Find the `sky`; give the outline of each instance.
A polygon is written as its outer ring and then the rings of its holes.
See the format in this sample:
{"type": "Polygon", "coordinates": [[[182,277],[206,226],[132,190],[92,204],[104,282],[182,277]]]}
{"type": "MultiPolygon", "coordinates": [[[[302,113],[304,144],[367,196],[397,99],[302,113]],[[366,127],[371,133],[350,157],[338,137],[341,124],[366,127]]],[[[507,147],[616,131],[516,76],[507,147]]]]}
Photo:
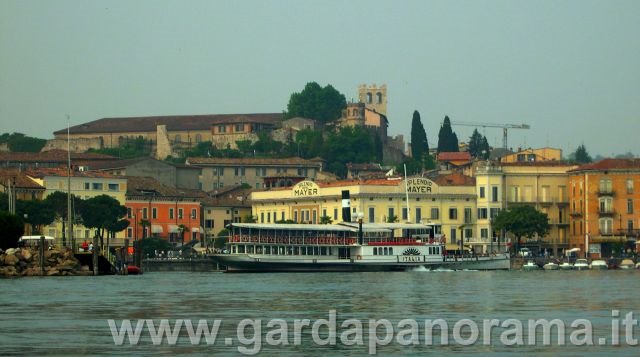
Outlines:
{"type": "MultiPolygon", "coordinates": [[[[309,1],[193,1],[140,0],[132,1],[69,1],[0,0],[0,132],[19,132],[42,138],[53,138],[53,131],[105,117],[205,114],[271,113],[285,110],[291,93],[302,90],[308,81],[333,86],[350,100],[357,99],[358,84],[387,84],[389,134],[402,134],[409,142],[412,113],[418,109],[431,146],[437,146],[437,133],[445,114],[454,122],[530,124],[531,130],[509,130],[509,147],[559,147],[566,155],[583,142],[590,154],[608,156],[627,152],[640,153],[640,1],[556,1],[431,1],[427,0],[309,1]]],[[[478,127],[492,146],[502,146],[502,129],[478,127]]],[[[453,125],[461,142],[467,140],[474,128],[453,125]]]]}

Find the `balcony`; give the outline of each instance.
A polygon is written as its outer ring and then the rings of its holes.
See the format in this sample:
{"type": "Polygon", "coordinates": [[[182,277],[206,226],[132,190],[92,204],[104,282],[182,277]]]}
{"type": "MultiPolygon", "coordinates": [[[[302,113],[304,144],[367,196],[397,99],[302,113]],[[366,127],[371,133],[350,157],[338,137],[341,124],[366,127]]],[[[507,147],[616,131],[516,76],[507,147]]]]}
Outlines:
{"type": "Polygon", "coordinates": [[[597,193],[599,197],[607,197],[605,196],[613,197],[614,195],[614,191],[610,189],[601,189],[603,188],[599,189],[597,193]]]}
{"type": "Polygon", "coordinates": [[[615,210],[614,210],[610,208],[599,208],[598,211],[599,216],[604,217],[613,217],[615,214],[615,210]]]}
{"type": "Polygon", "coordinates": [[[549,198],[543,198],[538,201],[539,204],[544,207],[549,207],[553,205],[553,200],[549,198]]]}
{"type": "Polygon", "coordinates": [[[569,213],[571,215],[569,216],[576,217],[582,217],[583,213],[580,211],[574,211],[569,213]]]}

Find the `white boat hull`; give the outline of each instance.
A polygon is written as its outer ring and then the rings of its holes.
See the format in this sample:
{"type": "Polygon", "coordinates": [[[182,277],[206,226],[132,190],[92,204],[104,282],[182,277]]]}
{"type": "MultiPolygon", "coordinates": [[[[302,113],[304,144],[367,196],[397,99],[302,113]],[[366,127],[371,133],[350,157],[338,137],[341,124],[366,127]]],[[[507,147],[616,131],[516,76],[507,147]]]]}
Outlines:
{"type": "Polygon", "coordinates": [[[479,257],[457,258],[448,257],[440,261],[414,262],[401,262],[399,258],[395,261],[372,261],[352,259],[303,259],[255,256],[242,254],[217,254],[211,256],[214,261],[227,267],[227,272],[335,272],[380,271],[401,271],[412,270],[422,267],[432,270],[440,269],[461,270],[510,270],[510,259],[505,254],[492,257],[479,257]]]}

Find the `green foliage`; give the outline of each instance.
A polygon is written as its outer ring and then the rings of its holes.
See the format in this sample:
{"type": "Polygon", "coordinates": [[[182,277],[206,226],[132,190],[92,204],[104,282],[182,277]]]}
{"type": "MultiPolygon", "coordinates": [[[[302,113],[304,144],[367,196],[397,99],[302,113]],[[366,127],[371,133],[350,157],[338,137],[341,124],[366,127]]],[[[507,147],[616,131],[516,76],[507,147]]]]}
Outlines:
{"type": "Polygon", "coordinates": [[[453,132],[451,126],[449,117],[445,115],[444,121],[440,129],[438,136],[438,152],[457,152],[459,151],[457,135],[453,132]]]}
{"type": "Polygon", "coordinates": [[[469,139],[469,152],[471,156],[480,159],[487,159],[490,153],[490,149],[486,137],[480,134],[476,128],[472,135],[469,139]]]}
{"type": "Polygon", "coordinates": [[[387,218],[386,222],[389,223],[397,223],[399,220],[398,216],[395,215],[391,216],[387,217],[387,218]]]}
{"type": "Polygon", "coordinates": [[[425,169],[429,170],[435,168],[435,162],[430,154],[427,136],[423,125],[421,121],[419,112],[416,110],[413,114],[411,132],[411,150],[412,162],[406,162],[409,171],[410,166],[412,174],[418,173],[425,169]]]}
{"type": "Polygon", "coordinates": [[[6,193],[0,192],[0,211],[8,211],[8,196],[6,193]]]}
{"type": "Polygon", "coordinates": [[[280,153],[282,148],[282,143],[274,140],[270,137],[268,133],[264,132],[260,132],[258,135],[258,140],[251,147],[256,154],[267,155],[276,155],[280,153]]]}
{"type": "Polygon", "coordinates": [[[497,230],[505,230],[512,233],[516,238],[516,247],[515,252],[519,251],[522,237],[532,238],[536,235],[542,237],[549,233],[550,227],[547,214],[538,211],[533,207],[529,205],[519,205],[507,210],[501,211],[496,217],[493,223],[493,227],[497,230]]]}
{"type": "Polygon", "coordinates": [[[54,211],[50,202],[45,200],[41,201],[37,200],[24,201],[18,200],[16,210],[19,216],[25,217],[25,222],[31,225],[31,230],[33,234],[41,234],[37,227],[44,225],[48,225],[55,221],[56,217],[56,213],[54,211]]]}
{"type": "Polygon", "coordinates": [[[0,135],[0,143],[7,143],[9,148],[13,152],[40,152],[45,145],[47,140],[33,137],[26,136],[25,134],[15,132],[11,134],[7,133],[0,135]]]}
{"type": "Polygon", "coordinates": [[[88,228],[94,228],[98,230],[98,236],[103,239],[104,235],[104,231],[113,232],[112,230],[122,227],[118,222],[126,215],[127,211],[126,207],[121,205],[115,198],[107,195],[100,195],[84,201],[81,209],[84,226],[88,228]]]}
{"type": "Polygon", "coordinates": [[[585,163],[589,163],[593,161],[592,157],[589,155],[584,144],[581,144],[572,155],[573,155],[575,161],[578,163],[584,164],[585,163]]]}
{"type": "Polygon", "coordinates": [[[140,157],[146,157],[151,155],[152,141],[146,140],[142,137],[139,137],[134,139],[128,139],[118,147],[112,148],[94,149],[90,149],[89,152],[97,153],[114,156],[123,159],[135,158],[140,157]]]}
{"type": "Polygon", "coordinates": [[[257,223],[257,217],[252,215],[248,215],[241,221],[244,223],[257,223]]]}
{"type": "Polygon", "coordinates": [[[321,131],[308,129],[305,129],[298,132],[290,150],[295,155],[307,159],[319,156],[321,156],[323,151],[324,139],[321,131]]]}
{"type": "MultiPolygon", "coordinates": [[[[66,237],[67,231],[66,227],[68,220],[67,214],[69,209],[67,208],[68,202],[67,193],[63,191],[55,191],[46,197],[45,200],[54,213],[56,219],[62,222],[62,237],[64,242],[66,242],[66,237]]],[[[71,195],[72,202],[72,206],[74,209],[72,214],[75,222],[81,219],[81,214],[77,214],[76,210],[81,210],[83,200],[75,195],[71,195]]]]}
{"type": "Polygon", "coordinates": [[[287,220],[278,220],[273,223],[278,224],[292,224],[297,222],[294,222],[294,221],[290,219],[285,219],[287,220]]]}
{"type": "Polygon", "coordinates": [[[149,237],[151,238],[145,238],[140,240],[138,244],[140,244],[140,250],[141,248],[144,256],[151,256],[151,257],[155,256],[155,252],[168,251],[173,249],[173,245],[166,240],[161,238],[149,237]]]}
{"type": "Polygon", "coordinates": [[[215,240],[214,241],[214,248],[224,248],[228,240],[228,235],[229,237],[230,232],[229,230],[225,228],[218,233],[215,240]]]}
{"type": "Polygon", "coordinates": [[[369,162],[375,159],[375,155],[374,140],[368,131],[362,127],[343,127],[336,132],[330,133],[325,143],[323,156],[327,162],[327,170],[341,177],[346,177],[346,163],[362,163],[369,162]]]}
{"type": "Polygon", "coordinates": [[[6,250],[7,249],[16,247],[19,239],[24,233],[24,223],[21,217],[17,215],[13,215],[6,211],[0,211],[0,226],[2,229],[0,232],[0,249],[6,250]]]}
{"type": "Polygon", "coordinates": [[[331,217],[327,216],[323,216],[321,217],[320,218],[320,224],[332,224],[333,220],[331,217]]]}
{"type": "Polygon", "coordinates": [[[404,163],[400,164],[396,167],[396,172],[404,174],[404,170],[406,165],[406,174],[409,175],[414,175],[422,173],[423,167],[423,163],[422,163],[418,161],[413,158],[407,158],[404,163]]]}
{"type": "Polygon", "coordinates": [[[341,112],[346,106],[346,100],[344,95],[340,93],[330,85],[322,87],[316,82],[311,82],[306,84],[305,88],[300,92],[291,94],[289,102],[287,106],[287,110],[284,114],[286,118],[301,117],[314,119],[324,123],[336,120],[341,117],[341,112]]]}

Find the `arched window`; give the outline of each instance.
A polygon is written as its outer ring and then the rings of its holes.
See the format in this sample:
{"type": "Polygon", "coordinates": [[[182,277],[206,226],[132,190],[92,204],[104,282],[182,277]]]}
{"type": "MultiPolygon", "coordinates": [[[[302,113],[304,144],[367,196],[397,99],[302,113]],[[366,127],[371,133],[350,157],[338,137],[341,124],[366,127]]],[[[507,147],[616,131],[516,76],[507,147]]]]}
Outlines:
{"type": "Polygon", "coordinates": [[[178,134],[179,135],[175,135],[174,142],[176,143],[180,143],[181,141],[180,135],[178,134]]]}
{"type": "Polygon", "coordinates": [[[382,94],[379,92],[377,92],[376,95],[377,103],[380,104],[382,103],[382,94]]]}
{"type": "Polygon", "coordinates": [[[358,116],[358,110],[357,109],[353,109],[353,114],[351,115],[355,116],[353,117],[358,116]]]}
{"type": "Polygon", "coordinates": [[[367,94],[367,103],[370,103],[368,104],[372,103],[372,95],[369,91],[367,94]]]}

